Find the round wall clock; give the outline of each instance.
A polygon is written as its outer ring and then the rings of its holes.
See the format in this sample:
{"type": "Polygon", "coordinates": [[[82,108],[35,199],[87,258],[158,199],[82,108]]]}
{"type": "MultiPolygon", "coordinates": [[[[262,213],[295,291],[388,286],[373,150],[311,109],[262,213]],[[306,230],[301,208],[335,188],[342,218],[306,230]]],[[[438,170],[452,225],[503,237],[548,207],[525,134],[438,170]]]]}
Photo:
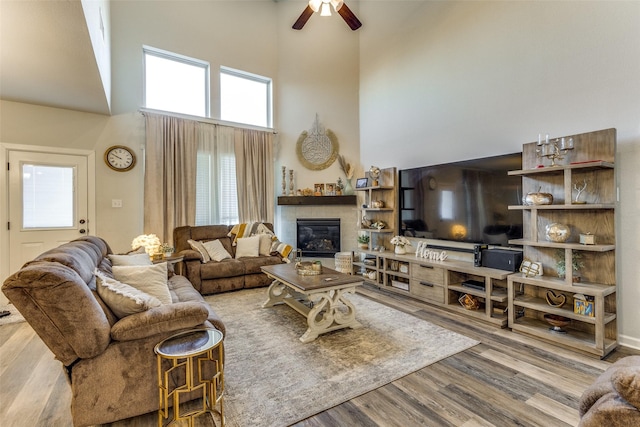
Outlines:
{"type": "Polygon", "coordinates": [[[127,147],[119,145],[109,147],[105,152],[104,157],[105,163],[112,169],[116,171],[122,172],[130,170],[136,165],[136,157],[133,151],[127,147]]]}

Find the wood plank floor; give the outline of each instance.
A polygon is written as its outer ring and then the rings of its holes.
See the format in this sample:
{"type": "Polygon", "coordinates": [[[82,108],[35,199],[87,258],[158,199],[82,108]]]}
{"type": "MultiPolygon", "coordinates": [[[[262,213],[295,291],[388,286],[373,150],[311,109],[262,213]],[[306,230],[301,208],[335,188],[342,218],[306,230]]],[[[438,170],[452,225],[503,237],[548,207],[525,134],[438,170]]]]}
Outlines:
{"type": "MultiPolygon", "coordinates": [[[[481,344],[436,363],[391,383],[296,424],[297,427],[368,426],[413,426],[575,426],[578,422],[577,401],[583,390],[614,361],[627,355],[640,353],[626,348],[619,348],[603,360],[559,348],[534,339],[453,314],[409,298],[364,286],[359,292],[380,302],[430,322],[478,340],[481,344]]],[[[62,372],[61,365],[26,323],[0,325],[0,425],[9,427],[54,426],[72,426],[70,415],[70,389],[62,372]]],[[[115,423],[114,427],[154,426],[157,421],[155,413],[115,423]]]]}

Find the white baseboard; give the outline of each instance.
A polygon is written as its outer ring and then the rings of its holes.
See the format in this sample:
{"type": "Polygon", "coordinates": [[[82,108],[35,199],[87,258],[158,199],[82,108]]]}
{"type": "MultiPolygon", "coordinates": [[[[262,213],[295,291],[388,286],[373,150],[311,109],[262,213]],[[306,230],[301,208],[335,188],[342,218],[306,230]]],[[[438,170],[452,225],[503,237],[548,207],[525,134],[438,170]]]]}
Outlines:
{"type": "Polygon", "coordinates": [[[636,350],[640,350],[640,339],[628,336],[623,335],[619,335],[618,337],[618,341],[620,345],[627,347],[632,348],[636,350]]]}

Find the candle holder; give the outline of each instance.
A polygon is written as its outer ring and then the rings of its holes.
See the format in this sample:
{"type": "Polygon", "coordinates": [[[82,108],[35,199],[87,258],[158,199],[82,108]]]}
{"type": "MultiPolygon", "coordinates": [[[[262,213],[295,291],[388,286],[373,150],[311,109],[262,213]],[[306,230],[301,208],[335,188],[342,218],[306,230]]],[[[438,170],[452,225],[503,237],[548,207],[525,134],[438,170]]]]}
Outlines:
{"type": "Polygon", "coordinates": [[[551,160],[551,167],[557,166],[555,162],[557,160],[563,160],[567,152],[574,149],[574,143],[573,138],[567,138],[563,137],[551,142],[547,133],[543,142],[540,134],[539,134],[536,153],[539,158],[545,157],[551,160]]]}
{"type": "Polygon", "coordinates": [[[289,196],[294,196],[294,172],[293,170],[289,170],[289,182],[290,180],[289,189],[289,196]]]}
{"type": "Polygon", "coordinates": [[[286,166],[282,166],[282,195],[285,196],[287,195],[286,184],[286,166]]]}

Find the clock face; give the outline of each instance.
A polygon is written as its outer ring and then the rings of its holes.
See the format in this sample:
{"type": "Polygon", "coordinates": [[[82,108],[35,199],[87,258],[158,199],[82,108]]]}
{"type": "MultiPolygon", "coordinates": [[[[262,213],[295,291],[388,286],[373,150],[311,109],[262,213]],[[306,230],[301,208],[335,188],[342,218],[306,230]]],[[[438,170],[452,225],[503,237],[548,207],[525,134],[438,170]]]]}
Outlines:
{"type": "Polygon", "coordinates": [[[111,146],[105,153],[104,159],[107,165],[112,169],[118,171],[127,171],[131,169],[135,166],[136,160],[135,154],[128,147],[120,146],[111,146]]]}

